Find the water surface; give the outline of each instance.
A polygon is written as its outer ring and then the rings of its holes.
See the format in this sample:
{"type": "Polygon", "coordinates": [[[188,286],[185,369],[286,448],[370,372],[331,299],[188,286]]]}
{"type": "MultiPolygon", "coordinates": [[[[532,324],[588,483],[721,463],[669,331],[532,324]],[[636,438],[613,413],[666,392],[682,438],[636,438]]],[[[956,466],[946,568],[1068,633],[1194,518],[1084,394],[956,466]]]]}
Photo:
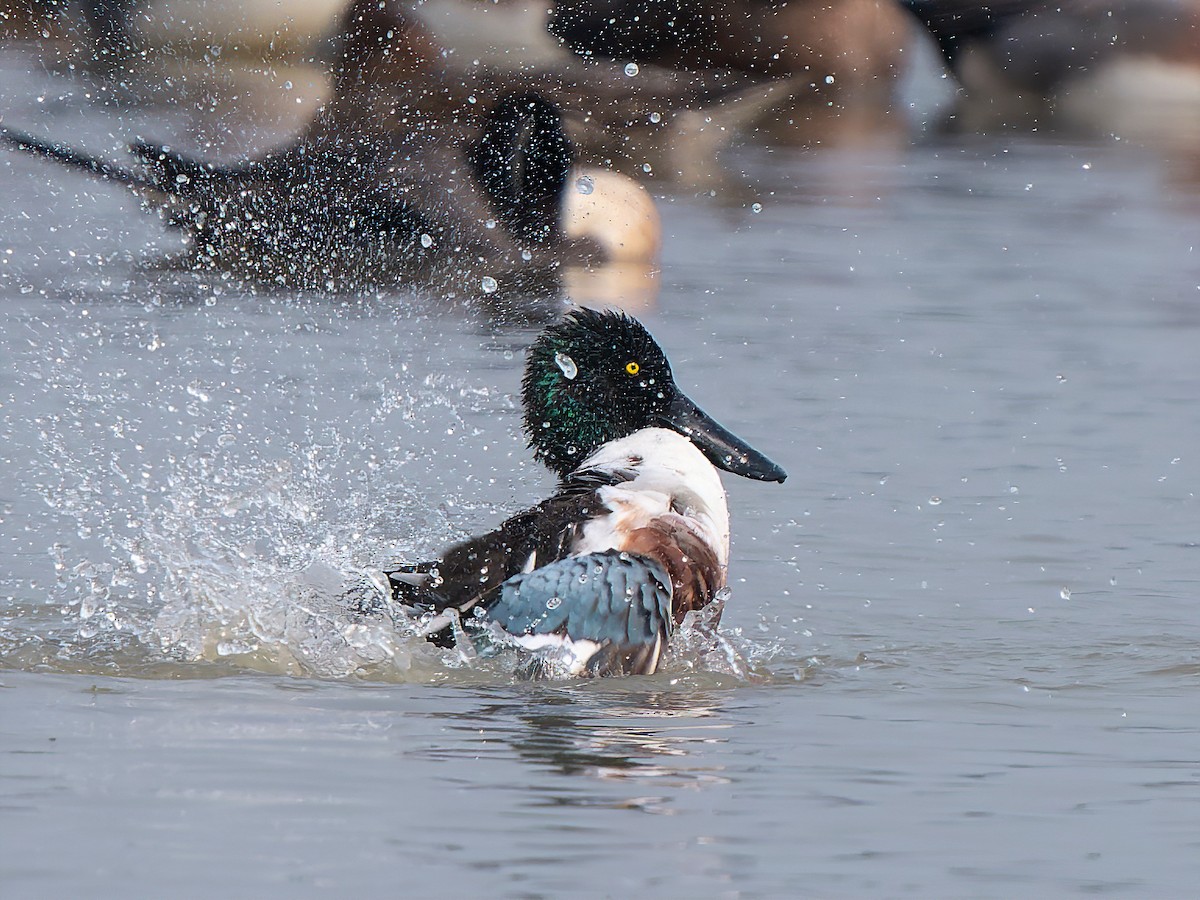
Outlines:
{"type": "MultiPolygon", "coordinates": [[[[731,151],[715,196],[662,187],[666,240],[658,305],[639,313],[667,350],[681,384],[705,409],[790,471],[784,486],[726,478],[733,520],[732,592],[722,626],[728,653],[683,652],[656,677],[560,685],[525,683],[342,615],[338,592],[384,563],[425,556],[543,496],[553,485],[524,449],[517,398],[522,354],[538,327],[401,290],[357,297],[272,293],[155,265],[177,242],[121,192],[11,153],[0,158],[0,830],[0,879],[12,895],[245,894],[302,896],[363,891],[419,895],[1028,896],[1098,893],[1135,897],[1188,895],[1200,877],[1200,680],[1197,345],[1200,334],[1200,197],[1187,160],[1118,142],[1013,136],[944,138],[919,134],[912,140],[814,152],[751,143],[731,151]]],[[[115,116],[6,61],[8,114],[102,141],[115,116]]]]}

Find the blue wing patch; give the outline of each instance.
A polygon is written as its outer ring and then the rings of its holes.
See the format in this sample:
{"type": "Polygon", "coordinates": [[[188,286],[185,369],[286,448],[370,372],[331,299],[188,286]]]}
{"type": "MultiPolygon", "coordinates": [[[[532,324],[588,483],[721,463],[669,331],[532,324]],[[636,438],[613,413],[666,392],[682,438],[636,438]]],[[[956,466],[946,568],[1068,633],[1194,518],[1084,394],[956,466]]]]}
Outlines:
{"type": "Polygon", "coordinates": [[[666,571],[656,560],[612,550],[564,559],[505,582],[496,603],[489,608],[487,618],[513,636],[558,635],[575,642],[590,641],[606,649],[597,664],[617,663],[622,670],[654,671],[659,650],[672,629],[672,584],[666,571]]]}

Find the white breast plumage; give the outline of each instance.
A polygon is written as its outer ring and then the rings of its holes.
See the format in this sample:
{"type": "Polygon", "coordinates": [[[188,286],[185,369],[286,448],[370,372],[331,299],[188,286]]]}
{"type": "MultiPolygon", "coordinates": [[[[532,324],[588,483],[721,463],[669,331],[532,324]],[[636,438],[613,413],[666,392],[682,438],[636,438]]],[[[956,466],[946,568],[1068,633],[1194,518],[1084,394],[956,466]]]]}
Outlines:
{"type": "Polygon", "coordinates": [[[580,469],[607,471],[629,470],[636,474],[633,479],[599,489],[599,496],[610,514],[588,521],[573,552],[579,554],[622,548],[622,537],[660,518],[669,518],[679,521],[713,550],[722,569],[728,565],[729,545],[729,521],[725,492],[715,469],[691,441],[676,432],[658,428],[648,428],[601,446],[581,464],[580,469]]]}

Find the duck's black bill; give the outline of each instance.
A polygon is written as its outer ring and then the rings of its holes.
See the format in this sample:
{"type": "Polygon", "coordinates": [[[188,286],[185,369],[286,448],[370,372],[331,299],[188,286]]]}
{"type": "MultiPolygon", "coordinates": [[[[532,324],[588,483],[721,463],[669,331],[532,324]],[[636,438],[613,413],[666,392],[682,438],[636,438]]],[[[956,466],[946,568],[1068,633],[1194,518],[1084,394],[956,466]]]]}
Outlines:
{"type": "Polygon", "coordinates": [[[786,478],[786,471],[730,432],[697,407],[695,403],[680,392],[663,416],[663,424],[689,438],[715,466],[731,473],[757,480],[776,482],[783,482],[786,478]]]}

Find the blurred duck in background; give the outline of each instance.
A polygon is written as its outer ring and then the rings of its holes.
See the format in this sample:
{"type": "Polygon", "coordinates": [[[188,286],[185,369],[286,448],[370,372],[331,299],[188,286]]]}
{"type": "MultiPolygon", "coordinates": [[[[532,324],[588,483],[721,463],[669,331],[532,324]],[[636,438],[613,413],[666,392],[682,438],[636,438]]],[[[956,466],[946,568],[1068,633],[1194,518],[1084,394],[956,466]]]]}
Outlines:
{"type": "Polygon", "coordinates": [[[903,69],[903,49],[910,33],[906,19],[890,0],[732,0],[728,2],[663,0],[557,0],[549,13],[549,31],[583,56],[650,63],[688,71],[722,69],[768,76],[811,75],[814,88],[845,92],[881,92],[890,97],[895,77],[903,69]]]}
{"type": "Polygon", "coordinates": [[[353,5],[344,19],[331,96],[297,139],[283,148],[231,165],[216,165],[189,158],[167,147],[140,142],[133,146],[144,167],[133,171],[6,128],[4,142],[130,187],[191,236],[191,262],[226,269],[253,280],[303,288],[332,289],[397,282],[424,284],[462,294],[557,290],[562,265],[640,261],[651,266],[658,249],[657,216],[643,189],[623,178],[573,167],[574,153],[557,108],[537,93],[498,83],[485,93],[445,79],[441,53],[413,22],[372,0],[353,5]],[[619,212],[605,215],[606,200],[619,212]]]}
{"type": "Polygon", "coordinates": [[[1055,127],[1130,137],[1183,136],[1193,147],[1200,138],[1200,1],[1192,0],[999,0],[985,4],[956,0],[900,0],[931,31],[946,65],[964,90],[956,115],[957,127],[974,130],[998,127],[1055,127]]]}
{"type": "Polygon", "coordinates": [[[534,92],[555,103],[582,162],[644,178],[658,175],[690,182],[704,178],[719,150],[741,126],[787,98],[787,88],[774,81],[724,71],[693,75],[662,68],[584,59],[563,50],[549,52],[545,32],[530,32],[528,13],[517,17],[503,5],[447,0],[410,9],[411,3],[400,0],[357,2],[354,9],[367,9],[384,33],[420,35],[422,54],[385,54],[365,82],[357,86],[339,77],[333,88],[334,103],[344,107],[348,116],[359,114],[390,122],[391,94],[402,95],[424,110],[457,117],[460,106],[473,107],[478,99],[502,92],[534,92]],[[444,31],[446,5],[471,11],[469,23],[460,21],[455,32],[444,31]],[[430,77],[438,87],[430,90],[430,77]],[[411,64],[420,55],[420,66],[411,64]]]}
{"type": "Polygon", "coordinates": [[[905,50],[912,40],[912,21],[890,0],[688,0],[564,0],[533,2],[526,0],[426,0],[415,9],[443,43],[473,57],[488,53],[490,65],[572,65],[563,59],[567,50],[603,71],[612,63],[632,75],[616,82],[597,99],[614,98],[619,90],[643,92],[653,84],[674,84],[675,101],[657,109],[663,115],[657,147],[634,117],[617,131],[626,143],[607,152],[662,161],[650,173],[697,184],[706,173],[698,163],[699,151],[688,157],[682,149],[699,138],[706,151],[739,134],[760,134],[797,145],[855,144],[897,131],[898,121],[890,115],[898,77],[905,69],[905,50]],[[702,113],[692,118],[678,114],[684,108],[702,113]],[[722,84],[728,91],[721,97],[711,92],[722,84]]]}

